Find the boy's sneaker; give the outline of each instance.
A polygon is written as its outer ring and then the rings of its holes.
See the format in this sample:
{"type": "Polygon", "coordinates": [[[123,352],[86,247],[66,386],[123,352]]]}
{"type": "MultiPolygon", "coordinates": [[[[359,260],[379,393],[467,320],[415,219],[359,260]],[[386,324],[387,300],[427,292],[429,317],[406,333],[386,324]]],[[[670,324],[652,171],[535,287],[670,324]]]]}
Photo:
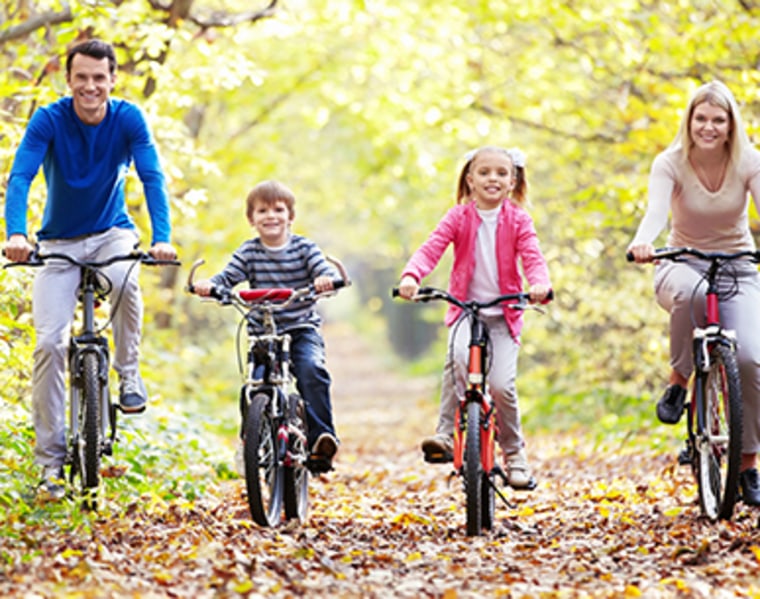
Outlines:
{"type": "Polygon", "coordinates": [[[448,463],[453,461],[453,448],[454,444],[452,435],[437,433],[436,435],[424,439],[421,444],[421,448],[424,454],[425,461],[432,463],[448,463]]]}
{"type": "Polygon", "coordinates": [[[146,406],[146,397],[147,393],[143,382],[139,374],[135,374],[122,377],[120,388],[120,397],[119,406],[122,412],[127,414],[131,414],[143,412],[146,406]]]}
{"type": "Polygon", "coordinates": [[[38,492],[50,499],[58,501],[63,498],[66,492],[65,485],[64,475],[62,466],[45,466],[43,470],[42,480],[38,487],[38,492]]]}
{"type": "Polygon", "coordinates": [[[669,424],[676,424],[680,419],[684,409],[687,390],[683,387],[677,384],[672,384],[667,388],[659,401],[658,401],[656,410],[658,418],[662,423],[669,424]]]}
{"type": "Polygon", "coordinates": [[[322,474],[333,470],[332,461],[333,457],[337,453],[338,445],[337,439],[331,433],[321,433],[312,447],[311,452],[306,462],[306,466],[312,474],[322,474]]]}
{"type": "Polygon", "coordinates": [[[331,433],[322,433],[317,439],[313,446],[311,451],[312,457],[325,460],[329,462],[337,452],[338,446],[336,438],[331,433]]]}
{"type": "Polygon", "coordinates": [[[508,484],[515,489],[533,490],[537,485],[536,480],[532,475],[527,461],[527,457],[524,448],[515,453],[507,455],[505,460],[506,474],[508,484]]]}

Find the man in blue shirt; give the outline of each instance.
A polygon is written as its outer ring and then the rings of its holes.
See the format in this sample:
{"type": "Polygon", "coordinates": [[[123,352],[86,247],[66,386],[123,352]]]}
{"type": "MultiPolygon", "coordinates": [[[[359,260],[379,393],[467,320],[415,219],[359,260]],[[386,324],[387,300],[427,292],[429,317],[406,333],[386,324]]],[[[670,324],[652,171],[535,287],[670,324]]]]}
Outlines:
{"type": "MultiPolygon", "coordinates": [[[[82,260],[101,260],[116,254],[128,253],[139,239],[135,226],[127,211],[124,190],[126,176],[132,160],[143,185],[152,227],[151,255],[160,260],[176,259],[176,252],[171,244],[168,193],[157,150],[144,116],[136,105],[110,96],[116,80],[116,58],[112,45],[92,39],[73,47],[67,55],[66,76],[71,95],[35,111],[16,153],[8,182],[5,212],[7,241],[5,247],[6,258],[15,262],[26,262],[33,248],[27,237],[27,205],[30,186],[42,165],[47,187],[47,200],[37,236],[42,252],[66,253],[82,260]]],[[[43,467],[42,488],[55,498],[63,497],[62,470],[65,454],[65,388],[66,354],[76,303],[79,268],[52,262],[42,267],[35,278],[33,293],[33,315],[36,337],[34,356],[32,402],[36,438],[35,461],[43,467]]],[[[139,373],[139,353],[143,307],[136,269],[130,262],[117,262],[105,271],[113,283],[113,298],[121,296],[112,315],[115,350],[113,366],[120,376],[120,407],[125,414],[144,411],[147,393],[139,373]]]]}

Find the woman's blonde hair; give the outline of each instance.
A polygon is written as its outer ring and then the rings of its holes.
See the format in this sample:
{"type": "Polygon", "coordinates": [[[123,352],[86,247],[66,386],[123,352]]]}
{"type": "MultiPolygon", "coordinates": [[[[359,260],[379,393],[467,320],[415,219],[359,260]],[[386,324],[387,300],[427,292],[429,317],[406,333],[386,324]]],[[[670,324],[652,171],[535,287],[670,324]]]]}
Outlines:
{"type": "Polygon", "coordinates": [[[694,111],[700,104],[707,102],[726,111],[729,118],[729,135],[728,146],[730,162],[737,164],[744,149],[751,145],[736,101],[733,95],[726,85],[716,80],[705,84],[696,89],[692,95],[682,118],[678,132],[669,148],[681,150],[685,159],[689,156],[693,144],[691,136],[691,122],[694,111]]]}

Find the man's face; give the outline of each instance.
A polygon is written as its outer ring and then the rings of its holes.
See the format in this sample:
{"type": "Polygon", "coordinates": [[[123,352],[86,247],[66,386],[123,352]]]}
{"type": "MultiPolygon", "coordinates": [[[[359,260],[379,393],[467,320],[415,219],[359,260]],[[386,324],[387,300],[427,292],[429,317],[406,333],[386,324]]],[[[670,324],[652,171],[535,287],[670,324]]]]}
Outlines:
{"type": "Polygon", "coordinates": [[[97,59],[83,54],[76,54],[72,59],[70,71],[67,75],[67,82],[71,91],[75,110],[78,116],[87,124],[97,124],[105,117],[106,109],[106,103],[114,86],[116,77],[110,72],[108,58],[97,59]]]}

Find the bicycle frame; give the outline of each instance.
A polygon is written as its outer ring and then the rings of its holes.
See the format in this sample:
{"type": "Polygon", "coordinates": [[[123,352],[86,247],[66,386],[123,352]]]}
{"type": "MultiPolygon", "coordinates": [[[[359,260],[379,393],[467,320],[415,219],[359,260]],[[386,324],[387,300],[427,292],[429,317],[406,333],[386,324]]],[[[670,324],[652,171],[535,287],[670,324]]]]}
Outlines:
{"type": "Polygon", "coordinates": [[[460,473],[464,463],[464,444],[466,427],[468,423],[463,415],[467,413],[466,405],[471,402],[479,403],[481,410],[481,419],[479,425],[482,429],[480,459],[484,472],[489,473],[494,470],[495,462],[495,453],[496,425],[494,405],[486,390],[487,359],[488,361],[487,344],[488,340],[486,327],[478,315],[473,313],[470,326],[471,330],[468,363],[467,387],[460,401],[455,415],[453,464],[456,472],[460,473]]]}

